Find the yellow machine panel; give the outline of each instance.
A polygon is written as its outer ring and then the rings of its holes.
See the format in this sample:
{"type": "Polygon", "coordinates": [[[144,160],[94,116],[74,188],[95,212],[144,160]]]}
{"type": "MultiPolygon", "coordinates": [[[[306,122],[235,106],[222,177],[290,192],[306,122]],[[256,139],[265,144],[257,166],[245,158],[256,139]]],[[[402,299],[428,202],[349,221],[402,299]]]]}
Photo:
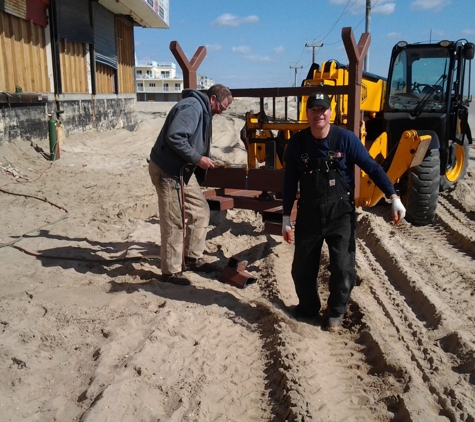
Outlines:
{"type": "MultiPolygon", "coordinates": [[[[363,72],[363,78],[361,90],[361,96],[360,107],[361,111],[368,113],[375,113],[381,111],[383,107],[384,94],[386,87],[386,80],[370,73],[363,72]]],[[[349,81],[348,67],[340,64],[335,60],[324,62],[320,68],[313,71],[313,78],[304,81],[302,86],[315,86],[317,91],[318,86],[326,85],[327,86],[340,86],[347,85],[349,81]]],[[[348,107],[346,96],[339,96],[332,99],[332,112],[331,123],[337,122],[341,124],[346,124],[346,119],[348,107]]],[[[307,96],[302,99],[302,105],[300,111],[300,120],[307,120],[306,109],[307,96]]]]}

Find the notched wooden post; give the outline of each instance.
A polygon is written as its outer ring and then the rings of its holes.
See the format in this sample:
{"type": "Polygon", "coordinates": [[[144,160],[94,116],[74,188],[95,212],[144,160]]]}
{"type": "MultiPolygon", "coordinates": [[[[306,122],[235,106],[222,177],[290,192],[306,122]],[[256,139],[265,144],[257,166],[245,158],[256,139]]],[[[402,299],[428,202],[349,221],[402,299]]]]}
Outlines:
{"type": "Polygon", "coordinates": [[[349,82],[348,105],[354,110],[349,110],[347,128],[355,133],[359,138],[360,134],[360,106],[361,96],[362,74],[363,70],[362,65],[370,44],[370,33],[363,33],[359,41],[358,45],[356,45],[351,26],[342,29],[342,38],[349,61],[349,82]]]}
{"type": "Polygon", "coordinates": [[[172,41],[169,48],[178,62],[183,72],[184,82],[184,88],[190,88],[197,89],[197,70],[206,55],[206,48],[203,46],[199,46],[191,61],[188,61],[179,44],[178,41],[172,41]]]}
{"type": "MultiPolygon", "coordinates": [[[[357,46],[356,46],[353,32],[351,27],[346,27],[342,29],[342,38],[347,54],[349,61],[348,103],[347,129],[353,131],[360,138],[360,121],[361,117],[360,108],[361,96],[362,74],[362,64],[369,48],[370,40],[370,33],[363,33],[357,46]]],[[[361,174],[357,167],[355,170],[355,197],[359,197],[361,174]]]]}

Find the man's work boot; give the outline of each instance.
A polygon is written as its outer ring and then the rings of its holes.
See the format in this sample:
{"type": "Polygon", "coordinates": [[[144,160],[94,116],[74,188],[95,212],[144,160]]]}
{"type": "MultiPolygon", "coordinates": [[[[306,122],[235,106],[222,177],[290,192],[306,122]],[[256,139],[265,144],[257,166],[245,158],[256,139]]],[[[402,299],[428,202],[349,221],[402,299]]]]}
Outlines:
{"type": "Polygon", "coordinates": [[[199,272],[210,273],[214,272],[219,271],[219,268],[213,263],[209,263],[205,262],[203,258],[190,258],[186,257],[185,259],[186,271],[199,272]]]}
{"type": "Polygon", "coordinates": [[[327,323],[327,327],[328,331],[333,332],[335,332],[342,328],[343,316],[344,315],[341,315],[337,316],[329,316],[327,323]]]}
{"type": "Polygon", "coordinates": [[[191,284],[190,280],[184,275],[180,272],[181,273],[167,274],[162,274],[160,281],[167,283],[183,286],[187,286],[191,284]]]}
{"type": "Polygon", "coordinates": [[[299,304],[293,308],[291,312],[294,318],[298,320],[301,319],[310,319],[319,320],[320,316],[319,313],[319,309],[314,310],[311,312],[307,312],[303,309],[301,305],[299,304]]]}

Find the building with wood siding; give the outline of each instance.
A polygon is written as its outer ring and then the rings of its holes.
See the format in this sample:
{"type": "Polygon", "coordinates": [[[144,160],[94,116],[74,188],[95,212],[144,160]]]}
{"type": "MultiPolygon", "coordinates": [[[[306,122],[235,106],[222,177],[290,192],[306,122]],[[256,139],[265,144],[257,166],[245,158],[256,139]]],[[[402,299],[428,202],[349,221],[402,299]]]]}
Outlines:
{"type": "Polygon", "coordinates": [[[169,9],[168,0],[0,0],[0,142],[48,137],[48,120],[55,120],[58,132],[64,136],[72,133],[93,130],[103,131],[115,128],[134,128],[137,123],[135,81],[134,26],[169,28],[169,9]]]}

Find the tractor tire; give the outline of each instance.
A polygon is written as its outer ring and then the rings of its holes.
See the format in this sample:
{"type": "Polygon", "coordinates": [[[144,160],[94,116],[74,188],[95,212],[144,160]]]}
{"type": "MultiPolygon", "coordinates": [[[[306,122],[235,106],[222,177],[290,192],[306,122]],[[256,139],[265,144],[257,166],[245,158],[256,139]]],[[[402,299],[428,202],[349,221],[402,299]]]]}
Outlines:
{"type": "Polygon", "coordinates": [[[465,178],[469,162],[470,148],[467,136],[463,144],[464,145],[455,144],[455,161],[452,166],[445,171],[445,174],[441,175],[440,182],[440,192],[444,191],[449,190],[454,188],[456,182],[465,178]]]}
{"type": "Polygon", "coordinates": [[[407,221],[416,226],[425,226],[434,222],[438,200],[440,181],[440,157],[438,148],[429,150],[421,164],[408,170],[407,183],[407,189],[405,197],[406,217],[407,221]]]}

